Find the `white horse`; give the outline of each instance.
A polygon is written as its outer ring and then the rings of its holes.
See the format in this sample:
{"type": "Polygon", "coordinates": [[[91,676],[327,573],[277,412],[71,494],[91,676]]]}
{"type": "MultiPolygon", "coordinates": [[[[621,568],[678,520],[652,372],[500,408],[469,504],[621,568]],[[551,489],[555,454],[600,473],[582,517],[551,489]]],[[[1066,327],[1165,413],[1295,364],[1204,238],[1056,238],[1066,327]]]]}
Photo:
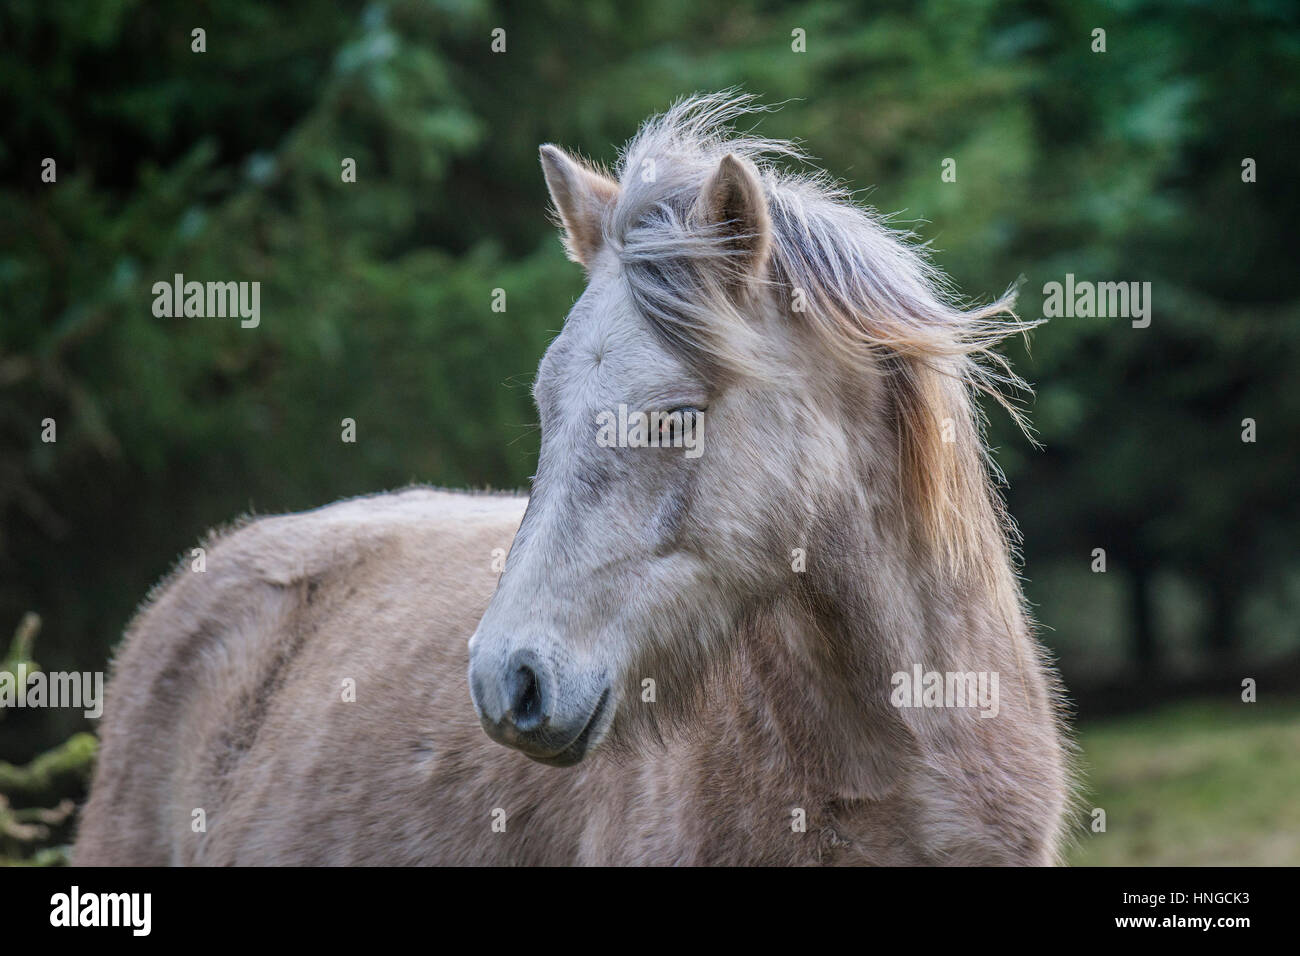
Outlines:
{"type": "Polygon", "coordinates": [[[177,570],[156,592],[130,629],[109,689],[97,772],[74,863],[703,863],[1041,864],[1056,860],[1070,781],[1055,681],[1032,634],[1011,559],[1011,531],[990,475],[974,395],[1018,382],[989,347],[1026,326],[1009,315],[1009,299],[969,311],[954,306],[917,250],[822,178],[793,175],[771,165],[793,147],[728,132],[750,101],[722,95],[690,98],[646,125],[626,148],[614,177],[544,145],[541,161],[570,255],[586,269],[590,283],[542,360],[535,386],[543,443],[530,499],[412,489],[246,523],[210,542],[206,573],[177,570]],[[499,583],[493,562],[510,551],[499,583]]]}

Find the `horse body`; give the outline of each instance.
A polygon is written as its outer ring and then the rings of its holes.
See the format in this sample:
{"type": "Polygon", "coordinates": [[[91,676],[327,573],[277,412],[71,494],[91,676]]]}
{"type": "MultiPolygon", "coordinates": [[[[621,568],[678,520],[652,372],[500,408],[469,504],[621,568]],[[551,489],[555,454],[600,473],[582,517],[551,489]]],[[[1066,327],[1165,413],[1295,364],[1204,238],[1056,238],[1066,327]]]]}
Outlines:
{"type": "MultiPolygon", "coordinates": [[[[77,865],[636,864],[1047,862],[1052,846],[1051,813],[1006,782],[1001,793],[968,788],[990,765],[932,774],[910,734],[890,743],[881,793],[850,795],[819,758],[837,729],[806,720],[819,707],[816,670],[799,671],[798,622],[751,624],[702,692],[695,730],[678,731],[639,754],[603,751],[575,768],[554,770],[495,744],[482,733],[466,689],[467,644],[496,586],[492,552],[509,546],[527,499],[412,489],[339,503],[310,513],[258,519],[210,543],[205,573],[182,566],[158,590],[132,627],[114,669],[95,784],[83,816],[74,861],[77,865]],[[792,827],[795,808],[805,811],[806,829],[792,827]],[[355,681],[355,700],[344,699],[347,679],[355,681]],[[1019,804],[1024,818],[1005,818],[1019,804]],[[989,822],[978,823],[982,800],[989,822]]],[[[848,732],[870,737],[871,728],[849,724],[848,732]]]]}
{"type": "Polygon", "coordinates": [[[413,489],[250,522],[210,543],[205,572],[180,569],[160,587],[129,630],[108,690],[101,755],[73,861],[77,863],[546,863],[799,864],[1048,863],[1056,860],[1070,786],[1056,682],[1033,636],[1011,560],[1013,533],[991,481],[973,394],[1018,382],[989,347],[1026,324],[996,320],[1010,301],[964,312],[943,299],[940,279],[903,240],[820,178],[781,174],[761,158],[788,145],[727,134],[723,125],[747,111],[743,99],[689,99],[643,129],[625,151],[618,180],[546,146],[541,159],[570,253],[587,271],[590,284],[541,362],[534,390],[542,421],[542,450],[530,498],[413,489]],[[617,409],[669,424],[652,447],[599,430],[617,409]],[[964,676],[996,691],[982,710],[959,694],[964,676]],[[950,686],[899,696],[925,673],[950,686]],[[670,441],[686,428],[700,440],[687,455],[670,441]]]}

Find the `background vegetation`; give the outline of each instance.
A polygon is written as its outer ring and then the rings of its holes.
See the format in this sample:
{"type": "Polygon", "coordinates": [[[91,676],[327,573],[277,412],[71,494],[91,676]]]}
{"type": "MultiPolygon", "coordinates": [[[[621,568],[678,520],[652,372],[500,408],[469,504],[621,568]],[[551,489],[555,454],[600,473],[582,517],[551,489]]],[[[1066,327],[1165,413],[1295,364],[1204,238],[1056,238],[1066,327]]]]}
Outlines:
{"type": "MultiPolygon", "coordinates": [[[[786,107],[763,118],[763,131],[802,139],[823,166],[914,226],[966,294],[987,299],[1023,275],[1022,314],[1039,314],[1044,283],[1065,278],[1152,282],[1151,328],[1113,319],[1058,318],[1009,353],[1039,392],[1032,414],[1045,450],[1036,450],[995,412],[991,431],[1024,535],[1026,587],[1081,714],[1092,805],[1110,807],[1111,832],[1080,847],[1083,862],[1300,860],[1297,844],[1268,838],[1294,820],[1297,710],[1276,702],[1300,686],[1296,458],[1300,443],[1300,297],[1295,289],[1300,8],[1289,2],[961,0],[861,5],[830,0],[795,3],[434,0],[145,3],[140,0],[7,0],[0,17],[0,636],[38,613],[40,637],[9,652],[56,670],[101,670],[138,600],[204,530],[242,513],[299,509],[416,480],[451,486],[524,487],[538,442],[527,388],[539,357],[582,285],[547,222],[536,145],[551,140],[607,162],[642,120],[688,92],[738,85],[786,107]],[[231,320],[154,318],[151,285],[180,272],[190,278],[261,281],[262,323],[252,331],[231,320]],[[1092,727],[1089,719],[1196,695],[1210,701],[1092,727]],[[1189,843],[1227,805],[1242,827],[1189,843]],[[1259,680],[1261,704],[1239,703],[1244,676],[1259,680]],[[338,442],[341,418],[358,421],[358,443],[338,442]],[[356,159],[357,183],[340,182],[342,158],[356,159]],[[40,441],[44,418],[57,420],[57,444],[40,441]],[[1106,548],[1107,573],[1091,572],[1093,548],[1106,548]],[[41,182],[43,158],[57,160],[57,183],[41,182]],[[508,312],[490,310],[494,288],[508,291],[508,312]],[[507,52],[492,53],[490,32],[505,28],[507,52]],[[941,161],[956,159],[957,182],[941,182],[941,161]],[[191,51],[193,28],[206,30],[206,53],[191,51]],[[1258,182],[1242,182],[1244,158],[1256,160],[1258,182]],[[1246,417],[1257,421],[1258,441],[1240,440],[1246,417]],[[1092,52],[1094,28],[1106,30],[1106,53],[1092,52]],[[791,51],[793,29],[806,31],[806,52],[791,51]]],[[[57,801],[80,794],[91,751],[79,711],[0,713],[0,756],[20,766],[62,744],[40,791],[0,784],[22,816],[0,819],[0,852],[27,858],[68,832],[57,801]]]]}

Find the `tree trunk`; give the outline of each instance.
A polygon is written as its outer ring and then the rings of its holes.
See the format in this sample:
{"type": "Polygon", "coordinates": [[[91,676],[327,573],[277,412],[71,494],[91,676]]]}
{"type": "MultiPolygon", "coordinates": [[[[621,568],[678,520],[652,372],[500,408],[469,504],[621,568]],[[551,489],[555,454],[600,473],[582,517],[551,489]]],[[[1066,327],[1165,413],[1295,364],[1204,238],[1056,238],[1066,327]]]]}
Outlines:
{"type": "Polygon", "coordinates": [[[1145,679],[1157,676],[1160,664],[1151,594],[1151,572],[1146,562],[1139,561],[1131,568],[1130,617],[1135,660],[1140,677],[1145,679]]]}
{"type": "Polygon", "coordinates": [[[1205,638],[1205,644],[1211,656],[1211,664],[1216,665],[1230,661],[1236,654],[1236,624],[1237,612],[1240,601],[1240,591],[1234,582],[1221,575],[1211,575],[1208,580],[1209,613],[1205,638]]]}

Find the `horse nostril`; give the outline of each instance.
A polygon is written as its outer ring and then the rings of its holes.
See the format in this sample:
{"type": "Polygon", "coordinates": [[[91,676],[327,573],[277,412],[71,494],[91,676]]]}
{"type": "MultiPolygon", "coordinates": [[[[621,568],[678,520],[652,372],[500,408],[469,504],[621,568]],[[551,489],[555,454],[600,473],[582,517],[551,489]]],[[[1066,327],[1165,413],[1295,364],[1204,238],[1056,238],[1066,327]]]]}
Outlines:
{"type": "Polygon", "coordinates": [[[521,732],[531,732],[541,726],[546,720],[546,695],[537,671],[527,663],[520,663],[509,677],[509,696],[514,727],[521,732]]]}

